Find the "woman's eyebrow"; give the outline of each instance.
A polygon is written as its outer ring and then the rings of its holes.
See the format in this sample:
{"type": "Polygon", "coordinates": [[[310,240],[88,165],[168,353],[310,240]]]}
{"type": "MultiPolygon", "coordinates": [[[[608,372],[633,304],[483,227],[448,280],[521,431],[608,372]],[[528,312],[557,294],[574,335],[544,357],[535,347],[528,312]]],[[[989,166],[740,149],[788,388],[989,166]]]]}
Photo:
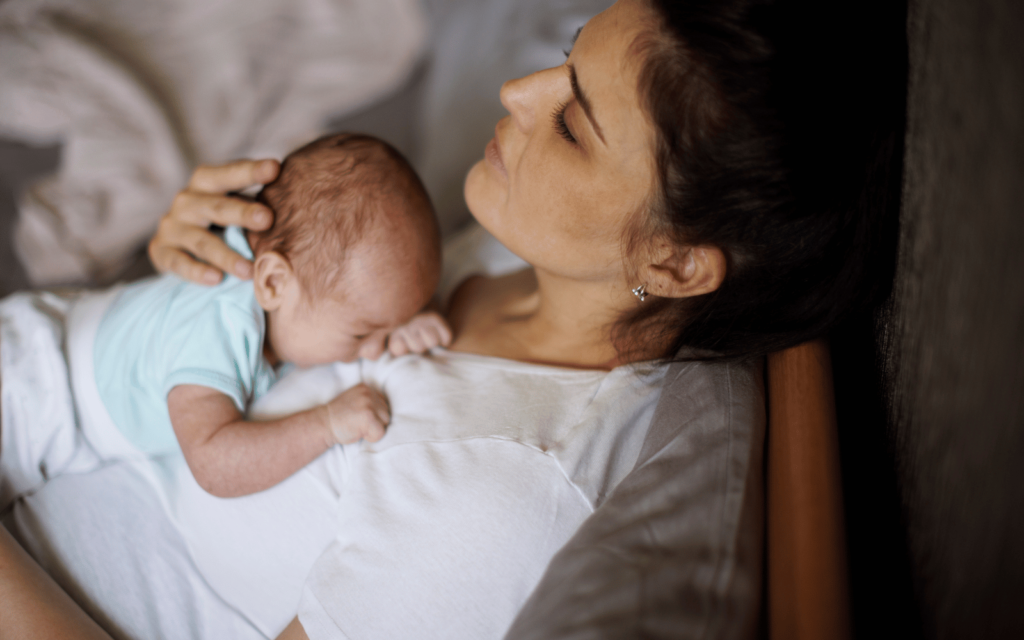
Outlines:
{"type": "Polygon", "coordinates": [[[577,75],[573,65],[567,65],[569,70],[571,89],[576,100],[582,108],[584,112],[601,141],[606,144],[601,128],[593,116],[589,99],[579,85],[577,75]]]}

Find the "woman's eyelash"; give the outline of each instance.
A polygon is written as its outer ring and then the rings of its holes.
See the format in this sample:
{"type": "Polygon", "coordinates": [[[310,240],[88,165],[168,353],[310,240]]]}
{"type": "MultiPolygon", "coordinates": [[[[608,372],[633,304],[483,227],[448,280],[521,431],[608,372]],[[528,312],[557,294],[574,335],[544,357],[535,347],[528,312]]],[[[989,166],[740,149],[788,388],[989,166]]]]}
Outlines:
{"type": "Polygon", "coordinates": [[[572,37],[571,40],[569,49],[562,49],[567,59],[569,57],[572,49],[576,42],[579,37],[583,27],[581,25],[576,31],[572,37]]]}
{"type": "Polygon", "coordinates": [[[568,104],[569,103],[565,102],[558,105],[558,106],[553,114],[553,121],[556,132],[560,135],[567,141],[572,144],[576,144],[576,140],[566,123],[565,118],[565,114],[568,104]]]}

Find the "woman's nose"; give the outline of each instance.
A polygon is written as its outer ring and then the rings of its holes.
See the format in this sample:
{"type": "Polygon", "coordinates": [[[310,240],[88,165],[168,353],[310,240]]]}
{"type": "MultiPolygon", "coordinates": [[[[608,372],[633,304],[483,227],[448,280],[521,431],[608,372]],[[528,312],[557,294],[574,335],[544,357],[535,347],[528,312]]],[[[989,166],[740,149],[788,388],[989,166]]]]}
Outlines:
{"type": "Polygon", "coordinates": [[[551,102],[558,99],[561,88],[558,85],[561,78],[568,90],[568,79],[562,66],[536,72],[524,77],[507,81],[502,86],[500,92],[501,103],[511,115],[514,124],[521,132],[529,132],[534,126],[538,111],[543,108],[545,101],[551,102]]]}

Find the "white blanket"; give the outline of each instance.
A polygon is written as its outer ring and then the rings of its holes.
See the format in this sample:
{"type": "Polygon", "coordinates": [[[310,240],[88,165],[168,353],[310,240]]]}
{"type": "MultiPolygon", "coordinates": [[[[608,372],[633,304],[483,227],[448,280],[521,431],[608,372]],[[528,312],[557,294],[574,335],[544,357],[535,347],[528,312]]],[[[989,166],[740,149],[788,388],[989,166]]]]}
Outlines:
{"type": "Polygon", "coordinates": [[[319,134],[329,118],[367,104],[399,84],[411,70],[422,50],[428,28],[418,0],[5,0],[0,6],[0,136],[41,143],[64,142],[59,172],[35,185],[22,197],[15,245],[34,285],[101,280],[115,274],[152,233],[157,221],[196,164],[221,162],[240,157],[278,157],[319,134]]]}
{"type": "Polygon", "coordinates": [[[98,462],[79,431],[67,427],[76,423],[76,413],[64,351],[66,317],[75,297],[65,298],[48,293],[28,294],[11,295],[0,303],[0,424],[32,425],[31,429],[0,429],[0,513],[4,512],[16,498],[40,487],[49,479],[65,473],[83,472],[96,468],[98,462]]]}

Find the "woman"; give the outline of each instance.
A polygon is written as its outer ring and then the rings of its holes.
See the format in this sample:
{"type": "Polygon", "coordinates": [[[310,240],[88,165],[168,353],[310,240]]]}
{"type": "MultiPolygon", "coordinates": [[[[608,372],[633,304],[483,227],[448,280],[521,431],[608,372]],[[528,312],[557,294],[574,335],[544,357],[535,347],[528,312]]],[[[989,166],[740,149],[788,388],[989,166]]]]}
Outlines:
{"type": "MultiPolygon", "coordinates": [[[[819,335],[849,308],[859,294],[860,265],[817,259],[823,247],[842,253],[854,235],[847,216],[813,214],[795,205],[782,152],[782,128],[769,104],[771,48],[750,26],[764,19],[745,2],[716,2],[681,8],[674,3],[622,0],[583,27],[564,65],[504,84],[500,99],[511,115],[500,121],[482,159],[468,174],[464,188],[468,206],[483,227],[533,268],[494,278],[471,278],[456,290],[448,314],[456,335],[445,364],[465,356],[488,358],[487,366],[518,367],[534,379],[555,373],[565,386],[584,385],[579,376],[614,376],[622,390],[615,402],[656,389],[665,367],[654,364],[645,372],[619,366],[667,358],[748,358],[819,335]]],[[[260,206],[227,197],[230,192],[275,178],[276,163],[245,161],[198,170],[165,217],[149,249],[155,266],[198,281],[217,282],[220,267],[247,277],[250,267],[205,231],[210,222],[266,229],[272,216],[260,206]]],[[[314,562],[296,617],[280,637],[324,637],[352,630],[364,590],[393,590],[398,605],[408,596],[441,606],[429,593],[410,596],[398,582],[372,583],[374,563],[355,563],[345,545],[386,563],[388,553],[368,539],[390,535],[388,527],[373,528],[374,506],[365,506],[346,526],[365,529],[363,538],[336,540],[314,562]],[[350,580],[361,566],[363,581],[332,594],[338,580],[350,580]]],[[[520,531],[502,519],[500,530],[487,529],[491,520],[525,505],[508,504],[476,522],[488,535],[468,533],[468,547],[493,534],[538,541],[536,527],[552,526],[559,534],[543,538],[545,548],[521,556],[501,555],[489,570],[517,574],[508,603],[521,605],[543,565],[587,513],[567,496],[552,520],[524,520],[520,531]]],[[[633,461],[615,458],[621,448],[637,458],[636,430],[650,421],[650,403],[631,405],[630,424],[612,410],[607,433],[595,430],[572,442],[606,440],[575,468],[598,468],[588,485],[573,478],[572,488],[595,494],[590,509],[621,479],[633,461]]],[[[5,619],[23,618],[28,628],[83,629],[82,615],[71,603],[44,605],[37,601],[5,610],[5,619]]],[[[53,589],[8,542],[4,548],[5,592],[26,594],[53,589]]],[[[498,627],[487,627],[489,598],[442,610],[469,624],[453,635],[500,635],[515,611],[506,609],[498,627]]],[[[520,472],[498,455],[457,468],[485,472],[496,484],[520,482],[520,472]]],[[[536,438],[529,445],[545,456],[559,457],[565,440],[536,438]]],[[[405,538],[390,542],[404,562],[416,563],[416,543],[405,538]]],[[[744,461],[758,458],[759,438],[752,436],[741,451],[744,461]]],[[[439,550],[426,540],[419,559],[429,564],[439,550]]],[[[361,489],[384,479],[364,469],[361,489]]],[[[406,359],[429,373],[433,359],[406,359]]],[[[530,396],[509,399],[502,411],[535,398],[530,396]]],[[[451,501],[479,499],[452,489],[451,501]]],[[[366,363],[371,376],[390,366],[366,363]]],[[[513,499],[537,487],[500,494],[513,499]]],[[[409,499],[403,508],[415,510],[423,500],[409,499]]],[[[439,453],[434,466],[455,464],[439,453]]],[[[351,491],[350,500],[368,500],[362,491],[351,491]]],[[[538,467],[523,482],[548,472],[538,467]]],[[[429,539],[430,520],[419,523],[429,539]]],[[[483,412],[494,388],[480,401],[483,412]]]]}

